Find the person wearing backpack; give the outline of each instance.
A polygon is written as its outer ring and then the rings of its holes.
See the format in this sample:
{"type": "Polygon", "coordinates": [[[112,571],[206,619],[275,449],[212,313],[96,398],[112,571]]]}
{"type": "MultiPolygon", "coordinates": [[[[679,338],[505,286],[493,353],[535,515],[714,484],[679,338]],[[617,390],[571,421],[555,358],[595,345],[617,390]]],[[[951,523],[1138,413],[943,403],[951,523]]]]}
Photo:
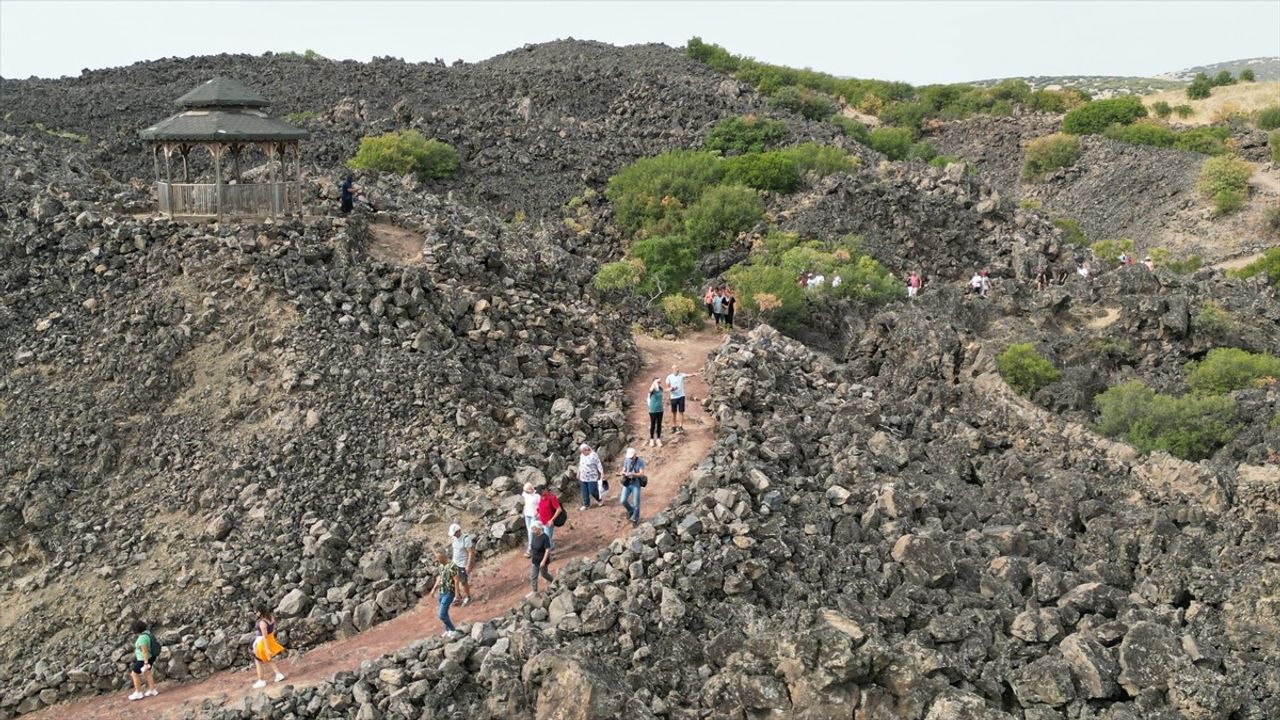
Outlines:
{"type": "Polygon", "coordinates": [[[131,626],[131,630],[137,636],[134,642],[134,650],[135,658],[130,667],[130,673],[134,691],[128,698],[130,702],[157,695],[153,672],[153,664],[159,653],[160,645],[154,638],[146,623],[140,620],[135,620],[131,626]],[[145,678],[147,688],[145,693],[142,688],[142,680],[145,678]]]}
{"type": "Polygon", "coordinates": [[[567,513],[558,498],[546,484],[539,488],[540,499],[538,507],[538,520],[543,527],[548,541],[549,547],[554,548],[554,528],[563,526],[567,519],[567,513]]]}
{"type": "Polygon", "coordinates": [[[274,658],[284,651],[284,647],[280,645],[275,636],[276,620],[272,611],[263,604],[256,607],[255,637],[252,648],[258,680],[251,686],[256,689],[264,687],[267,683],[266,676],[274,672],[274,682],[280,682],[286,678],[275,666],[274,658]]]}
{"type": "Polygon", "coordinates": [[[627,448],[622,466],[622,488],[621,503],[633,525],[638,524],[640,519],[640,489],[648,483],[643,473],[645,461],[638,456],[634,448],[627,448]]]}

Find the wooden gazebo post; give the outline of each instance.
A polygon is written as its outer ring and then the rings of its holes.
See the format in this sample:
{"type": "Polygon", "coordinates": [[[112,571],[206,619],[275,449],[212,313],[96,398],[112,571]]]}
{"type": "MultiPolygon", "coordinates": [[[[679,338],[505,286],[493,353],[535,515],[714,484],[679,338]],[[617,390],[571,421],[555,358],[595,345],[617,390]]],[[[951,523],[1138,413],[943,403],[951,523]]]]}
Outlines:
{"type": "Polygon", "coordinates": [[[212,144],[209,149],[213,155],[215,167],[216,200],[217,212],[217,220],[221,223],[223,214],[223,181],[221,167],[221,158],[223,149],[221,144],[212,144]]]}

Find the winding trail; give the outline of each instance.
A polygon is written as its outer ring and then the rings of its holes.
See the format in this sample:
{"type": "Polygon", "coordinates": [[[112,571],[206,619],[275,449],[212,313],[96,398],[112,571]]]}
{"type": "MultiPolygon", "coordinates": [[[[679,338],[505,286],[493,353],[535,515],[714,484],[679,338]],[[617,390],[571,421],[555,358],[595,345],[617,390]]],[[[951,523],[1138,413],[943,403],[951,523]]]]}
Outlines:
{"type": "MultiPolygon", "coordinates": [[[[391,653],[442,630],[433,598],[427,598],[396,617],[353,636],[328,642],[277,663],[289,679],[257,691],[250,687],[255,678],[250,664],[222,671],[197,681],[160,683],[158,696],[135,702],[127,701],[124,676],[121,691],[58,704],[22,717],[44,720],[96,720],[192,717],[204,702],[226,707],[241,705],[245,699],[262,692],[278,696],[288,685],[297,688],[316,685],[343,671],[355,671],[362,662],[391,653]]],[[[710,354],[721,344],[724,336],[712,329],[674,340],[662,340],[643,335],[636,336],[643,366],[628,385],[627,440],[646,459],[649,482],[642,495],[642,520],[648,520],[668,506],[691,470],[705,458],[715,440],[714,425],[701,406],[708,390],[701,376],[687,380],[688,408],[684,434],[670,435],[670,412],[664,417],[664,448],[646,448],[649,421],[645,400],[653,377],[665,378],[674,362],[686,372],[701,372],[710,354]]],[[[490,558],[480,558],[472,583],[473,603],[465,608],[454,607],[450,617],[465,633],[472,623],[496,619],[521,602],[528,590],[529,561],[518,548],[490,558]]],[[[579,511],[576,488],[561,496],[571,513],[567,526],[557,530],[557,553],[551,569],[554,575],[569,561],[593,555],[632,530],[618,502],[620,487],[615,484],[602,507],[579,511]]],[[[621,459],[606,458],[606,468],[612,470],[621,459]]],[[[565,463],[576,460],[567,452],[565,463]]]]}

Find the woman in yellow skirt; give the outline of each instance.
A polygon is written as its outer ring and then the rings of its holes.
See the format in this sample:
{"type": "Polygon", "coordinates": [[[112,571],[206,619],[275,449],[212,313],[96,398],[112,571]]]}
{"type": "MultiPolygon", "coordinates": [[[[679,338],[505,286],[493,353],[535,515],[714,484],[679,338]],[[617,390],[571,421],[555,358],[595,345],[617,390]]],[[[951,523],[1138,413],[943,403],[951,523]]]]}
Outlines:
{"type": "Polygon", "coordinates": [[[274,682],[280,682],[286,678],[274,665],[274,658],[286,649],[275,638],[276,621],[273,612],[264,605],[259,605],[256,609],[256,635],[253,645],[253,652],[258,679],[253,685],[253,688],[263,688],[267,683],[266,676],[274,671],[274,682]]]}

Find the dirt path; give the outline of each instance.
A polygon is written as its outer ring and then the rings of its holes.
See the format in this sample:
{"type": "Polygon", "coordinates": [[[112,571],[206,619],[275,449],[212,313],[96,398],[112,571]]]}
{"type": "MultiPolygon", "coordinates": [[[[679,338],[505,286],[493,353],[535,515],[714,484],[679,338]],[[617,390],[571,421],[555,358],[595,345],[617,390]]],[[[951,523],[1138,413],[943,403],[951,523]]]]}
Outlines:
{"type": "MultiPolygon", "coordinates": [[[[250,689],[255,676],[248,665],[220,672],[199,681],[162,683],[159,696],[136,702],[127,701],[127,690],[58,705],[23,717],[44,719],[99,720],[134,718],[141,714],[149,718],[171,718],[190,713],[207,700],[221,706],[237,705],[259,691],[277,695],[287,686],[301,687],[315,685],[342,671],[355,671],[360,663],[400,649],[421,638],[442,632],[433,597],[427,599],[413,608],[358,635],[327,643],[279,663],[288,680],[260,691],[250,689]]],[[[670,436],[670,414],[664,417],[664,448],[647,448],[648,415],[644,400],[653,377],[665,377],[675,362],[686,372],[700,372],[709,355],[724,338],[716,331],[705,331],[674,342],[637,336],[643,366],[629,385],[628,442],[646,459],[649,482],[641,497],[642,521],[667,508],[691,469],[704,459],[715,440],[714,428],[700,401],[707,395],[703,378],[693,377],[686,383],[690,400],[684,434],[670,436]]],[[[470,623],[497,618],[521,602],[528,590],[528,562],[519,549],[480,562],[471,587],[475,600],[468,608],[455,608],[450,615],[460,630],[468,631],[470,623]]],[[[604,506],[581,512],[575,491],[562,496],[571,513],[569,523],[556,531],[557,551],[551,572],[556,575],[568,561],[591,556],[632,529],[618,503],[620,487],[614,484],[604,506]]],[[[609,470],[621,461],[617,458],[603,458],[609,470]]]]}
{"type": "Polygon", "coordinates": [[[1243,268],[1261,258],[1266,251],[1257,252],[1225,259],[1208,266],[1213,269],[1228,270],[1238,270],[1243,268]]]}

